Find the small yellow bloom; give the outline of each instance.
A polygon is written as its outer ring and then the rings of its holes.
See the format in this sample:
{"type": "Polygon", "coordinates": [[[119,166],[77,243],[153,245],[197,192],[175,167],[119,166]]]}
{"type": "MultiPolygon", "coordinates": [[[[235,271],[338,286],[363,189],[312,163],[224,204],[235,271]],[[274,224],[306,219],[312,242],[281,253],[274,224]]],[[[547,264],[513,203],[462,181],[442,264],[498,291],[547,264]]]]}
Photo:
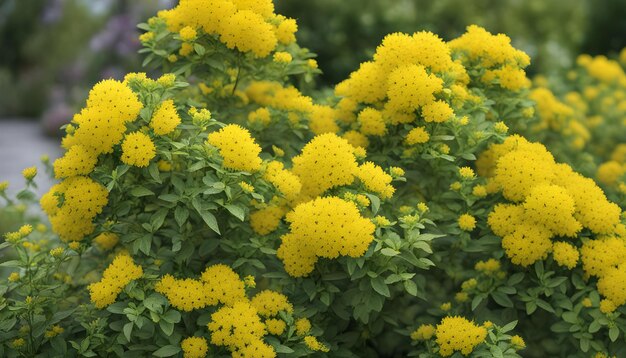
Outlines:
{"type": "Polygon", "coordinates": [[[26,168],[22,171],[22,174],[25,179],[30,181],[31,180],[37,175],[37,168],[34,166],[26,168]]]}
{"type": "Polygon", "coordinates": [[[254,186],[251,185],[243,181],[239,183],[239,185],[243,191],[247,193],[251,193],[254,192],[254,186]]]}
{"type": "Polygon", "coordinates": [[[307,62],[307,64],[310,68],[315,69],[319,68],[318,67],[318,64],[316,60],[314,59],[309,59],[307,62]]]}
{"type": "Polygon", "coordinates": [[[55,248],[49,251],[50,255],[54,257],[58,257],[62,255],[64,251],[64,249],[60,247],[56,248],[55,248]]]}
{"type": "Polygon", "coordinates": [[[440,305],[440,309],[443,311],[449,311],[451,308],[452,307],[450,302],[445,302],[447,303],[444,303],[440,305]]]}
{"type": "Polygon", "coordinates": [[[311,328],[311,324],[309,320],[306,318],[301,318],[297,320],[296,320],[295,324],[296,328],[296,333],[301,336],[303,336],[309,332],[311,328]]]}
{"type": "Polygon", "coordinates": [[[0,183],[0,192],[4,192],[9,186],[9,182],[7,181],[3,181],[1,182],[0,183]]]}
{"type": "Polygon", "coordinates": [[[455,182],[450,185],[450,189],[456,191],[460,190],[462,188],[462,184],[461,183],[457,181],[458,182],[455,182]]]}
{"type": "Polygon", "coordinates": [[[401,168],[397,167],[392,167],[390,168],[390,172],[393,176],[397,177],[401,177],[405,175],[405,171],[401,168]]]}
{"type": "Polygon", "coordinates": [[[504,122],[497,122],[494,126],[494,130],[498,133],[503,134],[507,133],[509,128],[508,127],[504,122]]]}
{"type": "Polygon", "coordinates": [[[458,219],[458,224],[461,229],[465,231],[472,231],[476,226],[476,220],[472,215],[466,214],[462,214],[458,219]]]}
{"type": "Polygon", "coordinates": [[[167,58],[167,60],[171,63],[173,63],[177,61],[178,59],[177,55],[173,54],[170,54],[167,58]]]}
{"type": "Polygon", "coordinates": [[[73,241],[68,244],[68,247],[73,250],[78,250],[80,246],[80,243],[76,241],[73,241]]]}
{"type": "Polygon", "coordinates": [[[145,33],[144,33],[139,36],[139,40],[142,42],[147,42],[155,38],[155,33],[153,32],[147,32],[145,33]]]}
{"type": "Polygon", "coordinates": [[[475,176],[474,170],[469,167],[461,167],[459,170],[459,174],[462,178],[469,179],[474,178],[475,176]]]}
{"type": "Polygon", "coordinates": [[[254,276],[250,275],[248,275],[244,277],[244,283],[246,287],[251,288],[255,288],[256,286],[256,284],[254,276]]]}
{"type": "Polygon", "coordinates": [[[417,209],[422,213],[427,212],[429,210],[428,206],[424,203],[418,203],[417,205],[417,209]]]}
{"type": "Polygon", "coordinates": [[[25,344],[25,340],[22,338],[17,338],[12,341],[11,344],[14,348],[20,348],[24,346],[25,344]]]}
{"type": "Polygon", "coordinates": [[[516,335],[512,337],[511,338],[511,344],[518,348],[518,349],[522,349],[526,347],[525,341],[524,340],[521,336],[517,335],[516,335]]]}
{"type": "Polygon", "coordinates": [[[592,306],[592,302],[590,298],[587,297],[583,299],[582,304],[583,306],[588,308],[592,306]]]}
{"type": "Polygon", "coordinates": [[[179,31],[179,35],[182,41],[190,42],[195,40],[197,36],[197,34],[196,30],[189,26],[185,26],[179,31]]]}
{"type": "Polygon", "coordinates": [[[28,224],[21,226],[18,232],[23,237],[27,236],[32,233],[33,229],[32,225],[28,224]]]}
{"type": "Polygon", "coordinates": [[[19,281],[20,277],[19,273],[15,272],[14,272],[9,275],[8,280],[11,282],[15,282],[19,281]]]}
{"type": "Polygon", "coordinates": [[[273,57],[274,62],[281,63],[290,63],[292,60],[293,59],[291,55],[287,52],[276,52],[273,57]]]}
{"type": "Polygon", "coordinates": [[[424,325],[419,326],[416,330],[411,333],[411,339],[414,340],[428,340],[432,338],[434,336],[435,332],[435,328],[434,326],[429,324],[428,325],[422,324],[424,325]]]}

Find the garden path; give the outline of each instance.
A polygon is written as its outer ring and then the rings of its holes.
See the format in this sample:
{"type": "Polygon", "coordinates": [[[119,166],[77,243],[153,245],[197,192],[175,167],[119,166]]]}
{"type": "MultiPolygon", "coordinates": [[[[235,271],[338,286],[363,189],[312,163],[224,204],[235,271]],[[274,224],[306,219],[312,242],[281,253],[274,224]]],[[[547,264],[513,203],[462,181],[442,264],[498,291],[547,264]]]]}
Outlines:
{"type": "Polygon", "coordinates": [[[13,193],[23,187],[24,180],[21,175],[21,171],[25,168],[31,166],[36,165],[39,172],[37,176],[36,182],[39,186],[38,193],[43,194],[50,188],[54,181],[45,174],[40,158],[42,155],[47,154],[52,162],[63,154],[62,153],[58,139],[45,136],[39,122],[30,120],[8,119],[0,119],[0,181],[8,180],[10,182],[9,193],[13,193]]]}

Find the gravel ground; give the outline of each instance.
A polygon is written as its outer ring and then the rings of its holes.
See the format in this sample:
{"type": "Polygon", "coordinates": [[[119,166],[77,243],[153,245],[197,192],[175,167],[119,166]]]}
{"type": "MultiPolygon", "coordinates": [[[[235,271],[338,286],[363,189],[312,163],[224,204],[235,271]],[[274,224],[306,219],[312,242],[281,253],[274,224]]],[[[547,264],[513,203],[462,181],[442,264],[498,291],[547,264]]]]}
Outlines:
{"type": "Polygon", "coordinates": [[[23,187],[24,180],[21,175],[22,169],[31,166],[36,165],[39,170],[36,181],[39,187],[39,194],[45,193],[53,183],[52,179],[48,178],[43,169],[40,159],[42,155],[47,154],[52,161],[62,155],[58,139],[44,136],[39,122],[30,120],[4,119],[0,119],[0,181],[8,180],[10,182],[9,193],[14,193],[23,187]]]}

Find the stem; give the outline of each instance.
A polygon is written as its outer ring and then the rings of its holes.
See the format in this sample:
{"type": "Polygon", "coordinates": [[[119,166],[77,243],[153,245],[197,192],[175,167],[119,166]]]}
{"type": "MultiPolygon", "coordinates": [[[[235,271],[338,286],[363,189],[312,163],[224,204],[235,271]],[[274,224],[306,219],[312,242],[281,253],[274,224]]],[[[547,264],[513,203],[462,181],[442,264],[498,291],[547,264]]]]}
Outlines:
{"type": "Polygon", "coordinates": [[[231,95],[234,95],[239,82],[241,69],[241,54],[239,54],[237,60],[237,73],[234,86],[233,85],[233,90],[231,95]]]}

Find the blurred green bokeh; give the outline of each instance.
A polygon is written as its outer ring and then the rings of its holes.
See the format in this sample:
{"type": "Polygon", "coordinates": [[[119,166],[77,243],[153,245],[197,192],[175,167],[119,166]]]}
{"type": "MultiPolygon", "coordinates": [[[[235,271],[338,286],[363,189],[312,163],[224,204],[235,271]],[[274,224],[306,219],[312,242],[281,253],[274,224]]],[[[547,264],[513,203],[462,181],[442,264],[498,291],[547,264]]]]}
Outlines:
{"type": "Polygon", "coordinates": [[[526,51],[533,58],[529,73],[547,73],[569,65],[582,50],[597,54],[617,51],[626,45],[626,0],[461,0],[372,0],[350,1],[323,0],[309,1],[285,0],[277,3],[277,11],[298,20],[299,28],[298,36],[300,44],[319,54],[320,67],[324,72],[323,81],[328,84],[336,84],[357,68],[359,63],[369,58],[385,35],[394,32],[413,32],[423,30],[431,31],[448,40],[460,35],[469,24],[477,24],[494,33],[504,33],[510,36],[514,45],[526,51]]]}

